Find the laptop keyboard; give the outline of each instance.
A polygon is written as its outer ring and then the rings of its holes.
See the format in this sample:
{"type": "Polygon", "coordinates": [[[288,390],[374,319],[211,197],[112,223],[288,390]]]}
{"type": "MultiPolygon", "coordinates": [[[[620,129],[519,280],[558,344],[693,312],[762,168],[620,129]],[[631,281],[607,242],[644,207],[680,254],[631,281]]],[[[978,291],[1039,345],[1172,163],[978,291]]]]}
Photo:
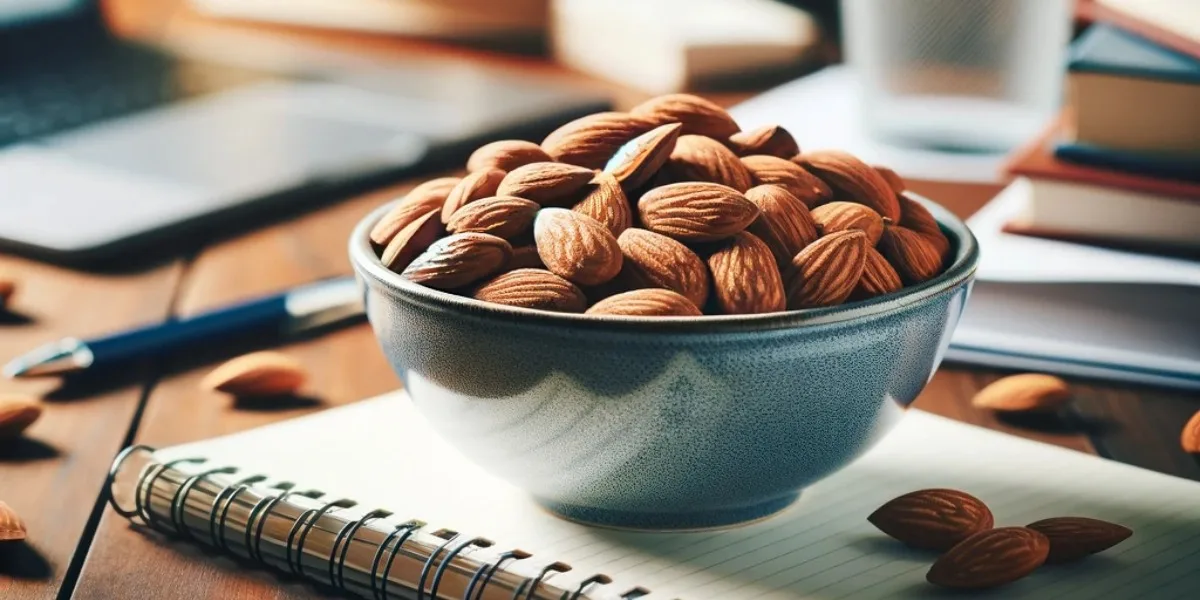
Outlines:
{"type": "Polygon", "coordinates": [[[112,42],[92,45],[85,51],[56,56],[37,55],[35,61],[5,60],[0,75],[0,147],[19,141],[58,132],[92,122],[124,115],[182,99],[219,91],[261,77],[254,73],[221,65],[212,65],[185,60],[133,45],[112,42]]]}

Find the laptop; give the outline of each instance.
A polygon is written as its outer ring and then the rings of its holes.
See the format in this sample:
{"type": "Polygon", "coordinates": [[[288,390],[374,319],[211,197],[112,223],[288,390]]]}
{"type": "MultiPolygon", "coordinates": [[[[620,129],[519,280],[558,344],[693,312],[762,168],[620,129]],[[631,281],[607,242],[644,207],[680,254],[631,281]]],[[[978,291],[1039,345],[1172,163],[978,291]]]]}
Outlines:
{"type": "Polygon", "coordinates": [[[382,62],[296,46],[264,53],[274,58],[253,61],[237,44],[223,44],[228,53],[183,53],[121,40],[107,31],[95,0],[0,0],[0,249],[63,263],[92,264],[152,251],[167,252],[295,210],[345,196],[347,190],[434,169],[460,166],[470,150],[487,141],[513,137],[537,140],[564,121],[611,107],[608,98],[534,76],[489,71],[465,59],[432,58],[382,62]]]}

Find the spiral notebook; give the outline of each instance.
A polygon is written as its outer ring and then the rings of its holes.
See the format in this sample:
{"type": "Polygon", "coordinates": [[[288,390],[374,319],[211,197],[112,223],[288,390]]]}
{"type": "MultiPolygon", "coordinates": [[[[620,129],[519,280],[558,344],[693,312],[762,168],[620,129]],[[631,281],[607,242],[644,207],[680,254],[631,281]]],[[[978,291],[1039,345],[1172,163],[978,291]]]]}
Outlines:
{"type": "Polygon", "coordinates": [[[230,436],[158,450],[129,448],[114,465],[114,507],[124,515],[167,531],[364,598],[596,600],[657,599],[927,598],[936,591],[923,579],[935,556],[905,548],[868,525],[866,516],[889,498],[923,487],[953,487],[973,493],[991,505],[998,525],[1017,525],[1052,516],[1075,515],[1107,519],[1133,528],[1134,536],[1108,552],[1068,566],[1046,567],[1001,591],[1001,598],[1153,598],[1160,600],[1195,598],[1200,586],[1200,484],[967,425],[912,409],[878,447],[851,465],[805,491],[794,506],[768,520],[718,531],[659,533],[602,529],[568,522],[543,511],[517,489],[482,472],[431,431],[403,393],[396,393],[230,436]]]}

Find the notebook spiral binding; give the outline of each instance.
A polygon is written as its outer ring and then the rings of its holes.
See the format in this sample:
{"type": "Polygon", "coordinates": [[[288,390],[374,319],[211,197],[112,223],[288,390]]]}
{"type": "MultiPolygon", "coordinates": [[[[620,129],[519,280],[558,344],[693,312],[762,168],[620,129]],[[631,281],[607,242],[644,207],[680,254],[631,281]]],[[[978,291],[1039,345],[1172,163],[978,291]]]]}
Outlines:
{"type": "Polygon", "coordinates": [[[608,576],[599,573],[566,590],[546,582],[555,573],[571,571],[571,566],[556,561],[538,568],[535,575],[523,574],[512,566],[533,556],[521,549],[508,549],[486,559],[479,553],[494,547],[494,541],[444,529],[428,532],[426,523],[411,519],[382,530],[375,526],[395,516],[390,511],[375,508],[355,518],[343,518],[337,513],[357,507],[356,501],[344,497],[326,502],[322,491],[298,489],[293,482],[279,482],[267,487],[268,477],[259,473],[233,480],[239,469],[229,466],[206,468],[205,458],[185,458],[146,464],[133,482],[133,508],[121,506],[116,481],[127,461],[137,453],[154,454],[155,448],[138,444],[120,451],[110,468],[106,482],[110,506],[119,516],[176,537],[206,544],[232,555],[241,555],[268,567],[322,584],[340,592],[374,600],[389,600],[399,585],[407,598],[422,600],[480,600],[496,598],[519,600],[632,600],[649,594],[641,587],[621,593],[603,587],[613,582],[608,576]],[[317,529],[330,539],[328,553],[315,556],[309,543],[317,529]],[[372,549],[370,560],[356,565],[351,548],[357,543],[372,549]],[[462,595],[444,593],[451,572],[456,573],[462,595]],[[271,538],[276,518],[288,529],[276,539],[271,538]],[[314,574],[306,562],[320,562],[321,577],[314,574]],[[245,518],[232,519],[236,507],[244,504],[245,518]],[[213,499],[194,506],[198,492],[213,499]],[[326,531],[332,517],[345,522],[326,531]],[[229,533],[239,536],[241,548],[237,548],[229,533]],[[189,475],[185,467],[200,468],[189,475]]]}

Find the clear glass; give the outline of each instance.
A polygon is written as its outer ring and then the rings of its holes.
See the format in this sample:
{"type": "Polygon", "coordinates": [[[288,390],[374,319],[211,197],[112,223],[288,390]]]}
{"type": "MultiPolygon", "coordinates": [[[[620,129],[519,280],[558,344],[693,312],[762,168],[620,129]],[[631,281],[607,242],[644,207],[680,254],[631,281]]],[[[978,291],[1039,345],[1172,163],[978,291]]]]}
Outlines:
{"type": "Polygon", "coordinates": [[[841,0],[847,62],[855,72],[861,87],[859,110],[867,131],[874,137],[907,144],[948,149],[1004,151],[1030,140],[1055,115],[1061,103],[1067,46],[1070,38],[1074,0],[841,0]]]}

